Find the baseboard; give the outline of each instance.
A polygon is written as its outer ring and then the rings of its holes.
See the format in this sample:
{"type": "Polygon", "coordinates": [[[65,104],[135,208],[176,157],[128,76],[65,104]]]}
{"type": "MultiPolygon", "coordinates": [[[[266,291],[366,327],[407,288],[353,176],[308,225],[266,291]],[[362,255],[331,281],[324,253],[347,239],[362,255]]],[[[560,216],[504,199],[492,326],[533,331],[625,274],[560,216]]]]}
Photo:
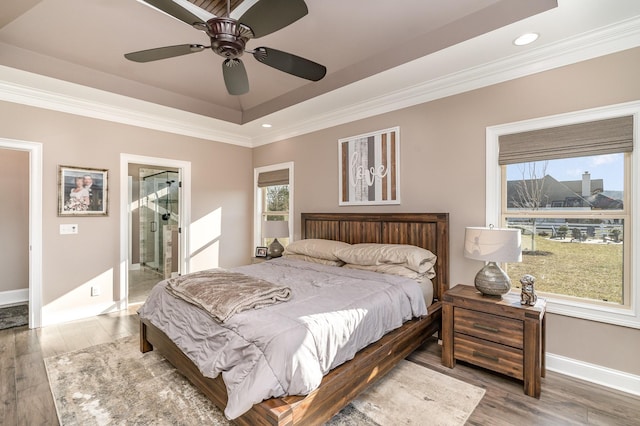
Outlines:
{"type": "Polygon", "coordinates": [[[119,311],[120,307],[118,302],[104,302],[71,309],[57,310],[47,309],[47,306],[43,307],[42,314],[42,327],[56,324],[65,323],[73,321],[92,317],[107,313],[119,311]]]}
{"type": "Polygon", "coordinates": [[[141,265],[140,263],[136,263],[134,264],[130,264],[129,266],[129,270],[139,270],[141,269],[141,265]]]}
{"type": "Polygon", "coordinates": [[[628,393],[640,396],[640,376],[573,359],[554,354],[546,353],[546,368],[549,370],[615,389],[628,393]]]}
{"type": "Polygon", "coordinates": [[[0,292],[0,307],[24,303],[29,301],[29,288],[14,290],[0,292]]]}

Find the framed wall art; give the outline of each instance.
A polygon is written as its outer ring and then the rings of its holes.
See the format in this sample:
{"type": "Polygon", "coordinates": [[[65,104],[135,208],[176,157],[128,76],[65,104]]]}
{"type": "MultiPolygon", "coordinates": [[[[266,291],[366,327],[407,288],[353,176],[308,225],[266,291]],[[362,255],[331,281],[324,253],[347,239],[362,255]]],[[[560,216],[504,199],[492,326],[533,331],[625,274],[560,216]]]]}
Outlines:
{"type": "Polygon", "coordinates": [[[363,205],[400,204],[399,161],[399,127],[392,128],[342,139],[338,140],[339,172],[339,206],[363,205]]]}
{"type": "Polygon", "coordinates": [[[58,216],[108,216],[108,170],[67,166],[58,166],[58,216]]]}

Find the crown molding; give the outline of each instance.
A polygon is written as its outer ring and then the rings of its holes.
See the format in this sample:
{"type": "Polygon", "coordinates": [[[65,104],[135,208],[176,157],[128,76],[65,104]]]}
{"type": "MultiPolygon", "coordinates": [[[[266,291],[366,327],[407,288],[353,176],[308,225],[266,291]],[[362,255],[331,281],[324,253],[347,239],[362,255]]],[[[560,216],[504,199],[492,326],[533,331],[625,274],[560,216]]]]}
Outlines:
{"type": "MultiPolygon", "coordinates": [[[[429,61],[419,59],[285,109],[269,117],[279,117],[288,124],[266,132],[254,123],[240,125],[52,78],[0,65],[0,100],[110,121],[213,141],[248,147],[255,147],[446,97],[636,47],[640,45],[640,16],[504,58],[452,73],[407,87],[348,104],[343,100],[350,99],[349,91],[375,93],[376,82],[391,78],[400,81],[406,71],[429,61]],[[328,99],[341,104],[339,108],[321,108],[328,99]],[[301,118],[286,119],[289,113],[301,118]]],[[[469,40],[449,49],[463,49],[474,40],[469,40]]],[[[271,119],[263,116],[262,121],[271,119]]]]}
{"type": "MultiPolygon", "coordinates": [[[[378,96],[320,114],[309,115],[309,119],[301,121],[273,133],[251,139],[255,147],[280,140],[378,115],[515,79],[640,46],[640,16],[619,23],[585,33],[521,53],[456,72],[396,91],[378,96]]],[[[412,62],[382,73],[394,74],[393,78],[402,79],[402,74],[407,67],[412,67],[412,62]]],[[[464,42],[453,48],[464,48],[464,42]]],[[[355,86],[367,82],[357,82],[350,86],[355,86]]],[[[367,80],[376,79],[376,75],[367,80]]]]}
{"type": "Polygon", "coordinates": [[[125,96],[61,80],[0,65],[0,100],[67,113],[187,136],[248,147],[252,146],[251,139],[241,133],[239,125],[125,96]]]}

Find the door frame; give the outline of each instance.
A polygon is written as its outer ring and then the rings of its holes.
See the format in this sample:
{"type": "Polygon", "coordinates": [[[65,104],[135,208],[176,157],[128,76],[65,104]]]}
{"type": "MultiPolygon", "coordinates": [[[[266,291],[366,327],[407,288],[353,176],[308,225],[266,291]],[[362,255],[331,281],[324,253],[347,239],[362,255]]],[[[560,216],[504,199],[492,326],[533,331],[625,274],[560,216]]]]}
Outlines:
{"type": "Polygon", "coordinates": [[[9,149],[29,152],[29,328],[40,328],[42,323],[42,255],[43,237],[42,233],[43,227],[42,223],[43,149],[43,143],[19,140],[0,138],[0,149],[9,149]]]}
{"type": "Polygon", "coordinates": [[[179,179],[181,183],[179,209],[179,226],[182,232],[180,233],[178,273],[184,274],[189,272],[189,257],[188,252],[191,197],[191,163],[187,161],[122,153],[120,157],[120,279],[118,310],[128,309],[128,276],[130,253],[129,236],[130,230],[129,187],[129,177],[128,172],[129,164],[138,164],[168,168],[174,168],[178,170],[179,179]]]}

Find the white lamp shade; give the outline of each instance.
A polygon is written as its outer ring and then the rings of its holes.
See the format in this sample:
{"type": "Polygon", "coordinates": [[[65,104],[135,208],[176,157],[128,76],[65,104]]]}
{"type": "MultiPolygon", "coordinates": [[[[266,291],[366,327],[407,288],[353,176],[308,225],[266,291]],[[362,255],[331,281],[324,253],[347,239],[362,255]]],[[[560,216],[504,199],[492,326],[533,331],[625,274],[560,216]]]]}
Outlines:
{"type": "Polygon", "coordinates": [[[288,221],[263,221],[262,232],[262,238],[283,238],[289,236],[289,228],[288,221]]]}
{"type": "Polygon", "coordinates": [[[522,262],[521,231],[516,229],[493,228],[481,227],[467,227],[465,231],[464,256],[471,259],[493,262],[522,262]]]}

